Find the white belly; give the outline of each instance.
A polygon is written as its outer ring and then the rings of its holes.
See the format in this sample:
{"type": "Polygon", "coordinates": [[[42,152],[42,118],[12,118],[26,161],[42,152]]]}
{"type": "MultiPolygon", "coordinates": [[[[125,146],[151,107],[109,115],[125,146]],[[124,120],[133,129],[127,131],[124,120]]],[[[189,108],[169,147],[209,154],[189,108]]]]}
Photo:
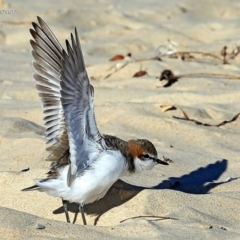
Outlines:
{"type": "Polygon", "coordinates": [[[90,170],[85,170],[83,174],[75,179],[72,183],[70,187],[67,186],[67,176],[69,165],[59,170],[60,176],[56,179],[52,179],[44,182],[36,181],[36,185],[40,186],[41,188],[51,196],[60,197],[71,202],[77,202],[75,203],[85,204],[93,202],[104,196],[114,182],[118,180],[125,170],[125,160],[121,153],[116,151],[108,151],[101,154],[98,159],[91,166],[90,170]]]}

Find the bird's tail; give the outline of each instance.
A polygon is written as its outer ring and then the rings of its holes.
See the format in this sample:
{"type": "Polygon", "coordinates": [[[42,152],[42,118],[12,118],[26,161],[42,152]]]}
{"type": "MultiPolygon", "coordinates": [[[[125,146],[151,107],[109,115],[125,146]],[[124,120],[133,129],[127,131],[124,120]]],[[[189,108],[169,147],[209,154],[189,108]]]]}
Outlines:
{"type": "Polygon", "coordinates": [[[40,190],[41,192],[41,187],[40,187],[36,185],[32,186],[27,188],[25,188],[20,191],[27,191],[40,190]]]}

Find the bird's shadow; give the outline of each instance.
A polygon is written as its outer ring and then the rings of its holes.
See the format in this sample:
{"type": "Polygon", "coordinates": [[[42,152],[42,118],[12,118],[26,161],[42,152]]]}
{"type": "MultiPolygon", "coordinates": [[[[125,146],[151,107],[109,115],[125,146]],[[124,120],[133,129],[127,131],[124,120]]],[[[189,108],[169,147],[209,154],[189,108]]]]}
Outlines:
{"type": "MultiPolygon", "coordinates": [[[[218,161],[214,163],[208,164],[207,166],[199,168],[187,174],[180,177],[172,177],[165,180],[155,186],[151,187],[150,188],[132,185],[121,180],[118,180],[109,190],[105,197],[91,204],[84,205],[85,213],[87,214],[97,216],[93,224],[96,225],[101,216],[106,212],[111,209],[118,206],[123,204],[128,201],[134,197],[139,193],[144,190],[159,189],[170,189],[187,193],[192,194],[207,194],[212,189],[219,185],[226,183],[228,181],[220,182],[215,182],[222,174],[227,168],[227,160],[223,159],[218,161]]],[[[77,213],[79,210],[79,205],[75,203],[68,203],[68,209],[70,212],[77,213]]],[[[54,214],[59,214],[64,213],[63,206],[53,211],[54,214]]]]}

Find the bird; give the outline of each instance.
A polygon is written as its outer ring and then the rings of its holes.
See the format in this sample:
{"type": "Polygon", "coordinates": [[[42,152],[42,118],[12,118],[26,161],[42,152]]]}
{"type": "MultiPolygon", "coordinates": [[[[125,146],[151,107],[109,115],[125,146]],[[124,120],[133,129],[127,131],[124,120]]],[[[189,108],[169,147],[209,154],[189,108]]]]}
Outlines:
{"type": "Polygon", "coordinates": [[[157,164],[168,165],[168,162],[159,159],[157,151],[153,143],[146,139],[133,139],[125,141],[115,136],[100,133],[96,122],[94,110],[94,89],[89,80],[77,31],[75,27],[75,34],[71,34],[71,41],[66,40],[66,51],[61,45],[51,30],[41,17],[37,16],[38,23],[32,21],[32,28],[29,30],[33,38],[30,42],[32,48],[33,66],[35,69],[33,76],[38,94],[41,100],[44,118],[45,134],[47,147],[46,150],[49,154],[46,160],[51,162],[49,171],[46,178],[42,179],[35,179],[35,185],[21,190],[26,191],[38,190],[47,193],[48,195],[62,199],[63,208],[66,216],[66,221],[70,224],[70,220],[67,207],[68,202],[73,202],[79,204],[79,212],[81,212],[83,224],[87,225],[84,209],[84,205],[94,202],[104,197],[112,185],[120,178],[125,175],[129,175],[151,169],[157,164]]]}

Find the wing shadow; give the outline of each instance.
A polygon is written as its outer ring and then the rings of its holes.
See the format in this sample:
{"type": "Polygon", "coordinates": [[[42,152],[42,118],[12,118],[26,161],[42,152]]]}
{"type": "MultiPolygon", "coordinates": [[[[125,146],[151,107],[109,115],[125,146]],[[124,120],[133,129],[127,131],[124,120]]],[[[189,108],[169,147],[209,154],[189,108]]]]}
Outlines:
{"type": "Polygon", "coordinates": [[[198,168],[198,169],[180,177],[172,177],[168,179],[163,181],[157,185],[152,187],[152,189],[172,189],[174,190],[192,194],[206,194],[212,189],[221,184],[226,183],[226,181],[222,182],[213,182],[216,181],[222,174],[222,173],[226,171],[227,167],[227,161],[228,160],[224,159],[211,164],[209,164],[205,167],[198,168]]]}
{"type": "MultiPolygon", "coordinates": [[[[86,214],[97,216],[93,224],[96,225],[101,216],[106,212],[113,208],[121,205],[128,201],[137,195],[137,194],[146,189],[170,189],[187,193],[192,194],[206,194],[212,189],[219,185],[226,183],[226,181],[222,182],[214,182],[226,171],[227,167],[227,160],[223,159],[214,163],[209,164],[205,167],[198,168],[198,169],[180,177],[172,177],[168,179],[163,181],[157,185],[150,188],[132,185],[121,180],[119,180],[113,185],[105,196],[105,197],[91,204],[87,204],[84,208],[86,214]]],[[[71,212],[77,213],[79,208],[78,204],[74,203],[68,203],[68,210],[71,212]]],[[[54,214],[58,214],[63,213],[63,206],[53,211],[54,214]]]]}

